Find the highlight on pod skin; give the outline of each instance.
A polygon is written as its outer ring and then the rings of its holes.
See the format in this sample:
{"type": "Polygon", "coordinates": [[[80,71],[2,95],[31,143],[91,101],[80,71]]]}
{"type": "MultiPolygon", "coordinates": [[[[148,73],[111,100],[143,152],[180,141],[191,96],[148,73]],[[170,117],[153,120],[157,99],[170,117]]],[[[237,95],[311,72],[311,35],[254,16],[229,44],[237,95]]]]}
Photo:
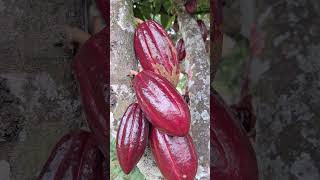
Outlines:
{"type": "Polygon", "coordinates": [[[111,86],[110,106],[112,121],[110,128],[111,134],[110,139],[111,179],[167,179],[171,180],[182,179],[192,180],[197,179],[210,179],[210,151],[208,142],[210,142],[210,105],[209,56],[203,36],[204,25],[199,26],[197,22],[199,20],[208,26],[210,10],[199,17],[194,15],[204,9],[210,9],[209,2],[198,3],[194,1],[188,6],[183,1],[168,0],[160,1],[156,0],[146,1],[138,0],[124,3],[113,1],[114,9],[111,8],[111,20],[110,33],[112,47],[110,61],[111,86]],[[119,15],[125,19],[118,19],[119,15]],[[127,28],[122,28],[125,23],[127,28]]]}
{"type": "Polygon", "coordinates": [[[247,1],[217,0],[58,0],[43,1],[0,0],[0,79],[0,180],[197,180],[320,180],[320,112],[319,88],[320,70],[319,32],[320,26],[320,0],[301,1],[293,0],[280,1],[254,0],[247,1]]]}

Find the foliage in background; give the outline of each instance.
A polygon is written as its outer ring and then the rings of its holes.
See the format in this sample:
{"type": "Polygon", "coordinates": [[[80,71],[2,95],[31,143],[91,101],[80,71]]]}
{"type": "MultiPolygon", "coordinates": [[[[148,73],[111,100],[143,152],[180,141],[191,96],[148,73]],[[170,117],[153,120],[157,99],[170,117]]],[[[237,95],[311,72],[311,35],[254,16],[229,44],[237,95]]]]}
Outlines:
{"type": "MultiPolygon", "coordinates": [[[[134,12],[134,16],[140,19],[144,20],[153,19],[157,21],[159,23],[167,30],[171,27],[174,22],[176,18],[176,8],[173,3],[172,0],[133,0],[134,7],[133,12],[134,12]]],[[[210,10],[209,4],[210,4],[209,0],[198,0],[197,3],[198,3],[197,8],[197,13],[198,18],[202,18],[201,17],[206,14],[209,14],[210,10]]]]}
{"type": "Polygon", "coordinates": [[[114,139],[113,138],[110,142],[110,167],[111,171],[110,176],[112,180],[143,180],[145,179],[143,175],[142,175],[137,167],[134,169],[133,169],[131,173],[127,175],[123,172],[118,162],[116,152],[116,143],[114,139]]]}
{"type": "MultiPolygon", "coordinates": [[[[173,41],[176,41],[180,34],[175,32],[172,27],[177,17],[176,14],[176,10],[172,0],[133,0],[133,7],[134,16],[140,19],[145,20],[152,19],[156,21],[162,25],[166,30],[170,34],[173,41]]],[[[111,171],[110,178],[114,180],[143,180],[145,179],[137,167],[128,175],[124,174],[118,162],[116,152],[116,144],[114,138],[110,142],[110,167],[111,171]]],[[[208,26],[210,19],[210,8],[208,5],[210,4],[209,0],[198,0],[197,12],[196,15],[197,19],[202,19],[208,26]]],[[[176,88],[181,92],[185,92],[183,90],[185,86],[187,79],[188,78],[183,74],[176,88]]]]}
{"type": "Polygon", "coordinates": [[[216,77],[213,83],[215,88],[224,98],[227,102],[231,103],[235,103],[238,99],[240,96],[240,89],[244,73],[244,65],[245,61],[248,57],[249,53],[248,45],[248,41],[242,39],[236,42],[236,46],[233,51],[229,56],[225,57],[223,57],[221,62],[219,65],[216,77]]]}

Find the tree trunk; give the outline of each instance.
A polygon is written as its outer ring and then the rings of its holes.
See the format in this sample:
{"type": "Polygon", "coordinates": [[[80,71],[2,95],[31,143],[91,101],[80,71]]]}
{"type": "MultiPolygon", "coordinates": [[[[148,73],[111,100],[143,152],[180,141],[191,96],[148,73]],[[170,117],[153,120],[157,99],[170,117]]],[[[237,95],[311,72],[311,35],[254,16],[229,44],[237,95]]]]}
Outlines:
{"type": "Polygon", "coordinates": [[[35,179],[48,157],[52,148],[59,139],[62,136],[71,129],[78,128],[85,126],[84,118],[82,118],[81,108],[78,91],[72,75],[72,56],[70,51],[67,56],[63,48],[54,45],[64,40],[61,34],[64,31],[59,26],[68,25],[77,25],[81,24],[82,12],[80,1],[73,0],[69,1],[63,1],[59,0],[51,1],[27,1],[18,0],[14,1],[0,1],[0,22],[5,25],[0,28],[1,37],[0,38],[0,136],[0,179],[7,179],[9,173],[12,180],[26,180],[35,179]],[[10,164],[10,168],[6,167],[10,164]]]}
{"type": "Polygon", "coordinates": [[[189,92],[190,101],[189,106],[191,114],[191,135],[197,151],[199,164],[196,179],[210,179],[210,131],[210,80],[209,57],[208,53],[207,53],[203,39],[195,18],[184,11],[184,2],[176,1],[178,8],[179,6],[180,11],[178,11],[178,19],[180,31],[185,42],[186,56],[184,64],[185,64],[185,71],[188,73],[189,77],[187,84],[189,92]]]}
{"type": "MultiPolygon", "coordinates": [[[[117,130],[120,120],[126,109],[130,104],[136,101],[135,94],[132,88],[132,84],[129,75],[131,70],[137,70],[137,61],[135,57],[133,42],[133,37],[135,28],[134,25],[133,6],[131,1],[121,0],[112,0],[110,4],[111,11],[110,12],[111,17],[110,38],[110,45],[111,49],[110,58],[110,77],[111,93],[110,102],[111,114],[110,118],[111,122],[110,126],[111,130],[111,136],[115,139],[117,130]]],[[[139,169],[146,179],[154,180],[161,179],[161,174],[155,163],[148,144],[148,146],[144,154],[138,164],[139,169]]]]}
{"type": "Polygon", "coordinates": [[[319,21],[320,11],[320,1],[316,0],[304,1],[296,1],[292,0],[284,1],[268,1],[257,1],[258,23],[259,29],[264,30],[265,36],[265,48],[261,55],[253,61],[252,72],[252,77],[257,83],[257,96],[256,100],[257,114],[257,138],[256,147],[257,155],[259,160],[261,180],[320,180],[320,116],[319,112],[320,106],[320,86],[319,82],[320,76],[320,54],[319,33],[320,25],[319,21]]]}
{"type": "MultiPolygon", "coordinates": [[[[186,60],[190,66],[187,67],[193,75],[189,82],[190,96],[190,107],[192,118],[192,127],[191,134],[197,148],[199,159],[199,165],[197,179],[209,179],[209,117],[209,67],[208,63],[209,59],[207,55],[200,31],[195,20],[188,15],[183,13],[179,19],[182,33],[185,40],[187,55],[186,60]]],[[[127,76],[131,70],[136,70],[136,62],[133,47],[133,35],[134,31],[132,6],[131,2],[111,0],[111,78],[111,109],[112,125],[111,123],[113,137],[115,136],[119,120],[123,114],[127,106],[135,100],[131,85],[131,80],[127,76]]],[[[163,178],[159,170],[156,166],[154,159],[151,154],[149,146],[144,155],[138,164],[140,171],[144,174],[146,179],[150,179],[154,180],[163,178]]]]}

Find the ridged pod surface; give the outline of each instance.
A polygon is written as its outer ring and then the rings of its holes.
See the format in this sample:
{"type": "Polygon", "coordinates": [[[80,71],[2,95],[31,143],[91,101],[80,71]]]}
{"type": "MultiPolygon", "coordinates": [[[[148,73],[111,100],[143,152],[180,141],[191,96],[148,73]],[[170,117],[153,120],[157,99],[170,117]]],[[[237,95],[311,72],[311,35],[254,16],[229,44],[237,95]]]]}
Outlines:
{"type": "Polygon", "coordinates": [[[74,65],[76,77],[78,81],[82,103],[85,113],[88,124],[93,133],[94,134],[105,157],[109,157],[109,144],[107,140],[109,139],[109,115],[107,109],[109,105],[108,98],[108,93],[109,83],[108,76],[109,78],[108,67],[109,65],[107,61],[107,39],[108,37],[107,28],[105,28],[97,34],[92,36],[81,48],[75,57],[74,61],[74,65]]]}
{"type": "Polygon", "coordinates": [[[37,180],[59,180],[63,179],[78,180],[89,180],[106,179],[106,176],[104,179],[105,174],[103,171],[103,164],[102,164],[104,160],[103,156],[99,150],[95,140],[90,132],[79,130],[78,131],[74,131],[63,136],[60,140],[55,146],[41,172],[37,180]]]}
{"type": "Polygon", "coordinates": [[[183,39],[179,39],[176,44],[176,47],[178,55],[178,59],[180,62],[183,61],[186,56],[185,46],[184,41],[183,39]]]}
{"type": "Polygon", "coordinates": [[[208,35],[208,31],[206,26],[204,22],[201,20],[197,20],[197,23],[199,27],[203,40],[206,41],[208,35]]]}
{"type": "Polygon", "coordinates": [[[144,152],[147,145],[149,129],[149,124],[144,115],[142,111],[137,103],[132,103],[127,109],[121,120],[117,135],[116,142],[116,147],[118,160],[123,171],[127,174],[134,168],[140,159],[144,152]]]}
{"type": "Polygon", "coordinates": [[[137,99],[140,106],[147,118],[152,124],[152,125],[168,134],[175,136],[184,136],[188,133],[190,126],[190,113],[189,108],[187,104],[179,93],[172,84],[163,77],[157,74],[150,71],[143,70],[142,72],[138,73],[135,77],[133,81],[133,86],[136,93],[137,99]]]}
{"type": "Polygon", "coordinates": [[[138,58],[140,63],[144,70],[149,70],[159,74],[163,76],[171,82],[175,87],[177,84],[179,79],[179,75],[180,71],[179,68],[179,64],[176,50],[174,45],[166,31],[163,28],[163,27],[156,22],[152,20],[148,20],[138,25],[135,32],[134,39],[134,47],[136,55],[138,58]]]}
{"type": "Polygon", "coordinates": [[[210,146],[211,174],[211,179],[224,180],[236,179],[237,180],[258,180],[258,173],[257,162],[255,154],[248,137],[245,131],[237,119],[233,115],[230,109],[226,104],[219,96],[215,91],[211,95],[211,111],[210,140],[211,148],[210,146]]]}
{"type": "Polygon", "coordinates": [[[158,167],[165,178],[169,180],[194,180],[197,170],[198,164],[198,160],[196,152],[190,134],[183,137],[170,136],[160,131],[153,127],[150,134],[150,146],[154,157],[158,167]]]}

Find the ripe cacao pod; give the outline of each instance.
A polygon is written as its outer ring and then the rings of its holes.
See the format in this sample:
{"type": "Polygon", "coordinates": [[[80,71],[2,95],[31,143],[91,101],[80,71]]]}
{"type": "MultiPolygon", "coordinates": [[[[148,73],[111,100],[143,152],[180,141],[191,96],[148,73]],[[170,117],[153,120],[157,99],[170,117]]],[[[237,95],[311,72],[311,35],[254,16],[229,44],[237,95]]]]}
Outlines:
{"type": "Polygon", "coordinates": [[[182,59],[183,61],[186,55],[184,40],[183,39],[179,39],[177,42],[176,47],[178,55],[178,59],[181,63],[182,59]]]}
{"type": "Polygon", "coordinates": [[[243,180],[258,180],[258,173],[257,162],[254,150],[246,133],[237,119],[233,115],[230,109],[226,104],[219,96],[215,91],[211,95],[211,115],[210,136],[211,142],[210,152],[211,168],[211,179],[228,180],[232,179],[243,180]]]}
{"type": "Polygon", "coordinates": [[[185,5],[185,7],[186,11],[190,14],[194,14],[196,12],[197,8],[197,0],[188,0],[185,5]]]}
{"type": "Polygon", "coordinates": [[[142,72],[138,73],[135,77],[133,81],[133,86],[136,93],[137,99],[140,106],[147,118],[152,124],[152,125],[168,134],[175,136],[184,136],[188,133],[190,126],[190,113],[189,108],[187,104],[179,93],[172,84],[163,77],[157,74],[150,71],[143,70],[142,72]]]}
{"type": "Polygon", "coordinates": [[[144,115],[142,111],[137,103],[132,103],[127,109],[121,120],[117,135],[116,142],[117,155],[119,163],[123,171],[127,174],[134,168],[142,156],[147,145],[149,129],[149,124],[144,115]]]}
{"type": "Polygon", "coordinates": [[[198,164],[198,160],[195,148],[194,147],[191,136],[189,134],[183,137],[170,136],[152,127],[150,135],[150,146],[157,165],[164,177],[169,180],[175,180],[179,179],[190,180],[194,180],[197,170],[198,164]]]}
{"type": "Polygon", "coordinates": [[[109,137],[109,115],[107,111],[109,104],[108,90],[109,86],[109,81],[108,79],[109,75],[108,71],[109,65],[107,61],[107,46],[108,38],[107,27],[97,34],[92,36],[80,49],[76,55],[74,60],[74,64],[76,77],[78,81],[82,103],[85,113],[88,124],[93,133],[94,134],[105,157],[109,157],[109,145],[108,141],[109,137]]]}
{"type": "Polygon", "coordinates": [[[91,133],[82,130],[78,130],[69,133],[62,137],[60,140],[55,146],[41,172],[37,180],[58,180],[62,179],[81,180],[85,179],[88,180],[106,179],[107,175],[103,174],[103,163],[104,159],[103,156],[99,150],[95,140],[91,133]]]}
{"type": "Polygon", "coordinates": [[[175,87],[179,80],[179,74],[180,72],[179,67],[179,63],[176,50],[169,36],[165,30],[156,22],[152,20],[149,20],[139,24],[135,32],[134,39],[134,47],[136,55],[138,58],[140,63],[144,70],[149,70],[159,74],[163,76],[169,80],[175,87]]]}
{"type": "Polygon", "coordinates": [[[202,20],[197,20],[197,23],[199,27],[203,40],[206,41],[208,33],[208,31],[205,24],[202,20]]]}

